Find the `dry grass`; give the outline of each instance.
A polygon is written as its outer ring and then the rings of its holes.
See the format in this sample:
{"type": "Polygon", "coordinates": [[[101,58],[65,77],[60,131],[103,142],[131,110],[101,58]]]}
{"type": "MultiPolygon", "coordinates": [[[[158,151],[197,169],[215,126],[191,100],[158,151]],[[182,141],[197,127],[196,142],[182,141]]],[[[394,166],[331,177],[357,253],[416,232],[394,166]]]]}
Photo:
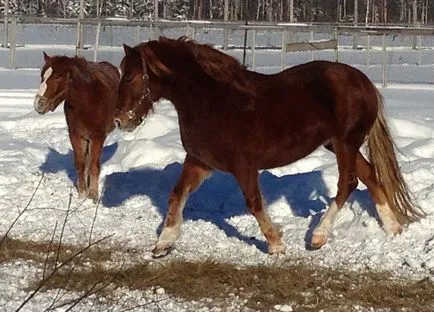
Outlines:
{"type": "MultiPolygon", "coordinates": [[[[61,263],[76,253],[83,249],[83,247],[65,244],[63,243],[60,245],[56,243],[25,241],[17,239],[13,239],[6,237],[0,246],[0,263],[18,259],[33,261],[37,263],[42,263],[53,264],[54,262],[61,263]]],[[[80,258],[73,259],[73,263],[84,261],[90,261],[94,260],[99,262],[111,260],[113,251],[108,249],[103,249],[96,246],[95,247],[87,250],[82,254],[80,258]]]]}
{"type": "MultiPolygon", "coordinates": [[[[377,308],[388,308],[392,311],[398,311],[404,308],[408,311],[434,311],[434,286],[432,280],[426,279],[419,281],[392,280],[387,273],[366,272],[360,273],[316,267],[309,264],[299,264],[291,266],[268,267],[262,266],[239,268],[230,264],[217,263],[212,261],[198,262],[188,262],[174,261],[159,265],[139,264],[128,267],[109,268],[100,264],[110,258],[111,252],[96,247],[86,252],[86,262],[95,264],[91,267],[75,263],[73,269],[60,270],[44,283],[44,289],[62,289],[86,292],[98,285],[111,285],[100,289],[99,294],[110,298],[112,289],[124,287],[134,290],[144,290],[154,286],[163,287],[168,294],[188,300],[199,300],[203,298],[212,298],[222,303],[231,293],[247,300],[247,306],[261,311],[273,309],[274,305],[287,303],[292,305],[295,311],[351,311],[355,305],[377,308]]],[[[8,261],[14,258],[30,259],[43,264],[45,259],[44,254],[51,251],[46,244],[9,240],[0,249],[0,260],[8,261]]],[[[62,246],[62,253],[69,254],[78,247],[62,246]]],[[[35,281],[35,286],[40,282],[35,281]]]]}

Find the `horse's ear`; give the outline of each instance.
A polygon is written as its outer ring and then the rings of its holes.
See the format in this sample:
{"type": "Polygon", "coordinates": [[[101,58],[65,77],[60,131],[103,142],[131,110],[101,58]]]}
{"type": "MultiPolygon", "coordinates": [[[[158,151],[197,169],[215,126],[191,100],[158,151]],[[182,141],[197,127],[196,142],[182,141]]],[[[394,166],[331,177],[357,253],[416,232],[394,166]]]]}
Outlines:
{"type": "Polygon", "coordinates": [[[126,55],[126,56],[130,57],[135,56],[135,57],[140,56],[140,54],[137,50],[132,47],[129,46],[125,44],[123,44],[124,51],[126,55]]]}
{"type": "Polygon", "coordinates": [[[49,61],[51,58],[45,51],[43,51],[43,55],[44,59],[45,62],[49,61]]]}
{"type": "Polygon", "coordinates": [[[171,71],[157,56],[152,50],[149,46],[148,46],[141,48],[142,56],[142,57],[147,65],[148,65],[149,70],[153,72],[154,75],[160,78],[164,76],[166,76],[172,73],[172,69],[171,71]]]}

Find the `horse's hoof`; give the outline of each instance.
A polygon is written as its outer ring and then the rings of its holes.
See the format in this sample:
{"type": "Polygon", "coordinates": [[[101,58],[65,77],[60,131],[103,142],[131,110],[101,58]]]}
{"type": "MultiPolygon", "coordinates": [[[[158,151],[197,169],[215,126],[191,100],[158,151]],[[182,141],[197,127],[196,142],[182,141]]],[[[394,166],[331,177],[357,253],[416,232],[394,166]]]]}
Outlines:
{"type": "Polygon", "coordinates": [[[275,254],[284,254],[286,250],[286,246],[282,243],[277,243],[279,244],[271,245],[268,248],[268,254],[272,255],[275,254]]]}
{"type": "Polygon", "coordinates": [[[325,245],[327,241],[328,238],[327,235],[326,235],[322,233],[313,233],[311,241],[310,247],[314,249],[318,249],[325,245]]]}
{"type": "Polygon", "coordinates": [[[92,200],[92,201],[95,205],[98,201],[98,192],[96,191],[90,191],[87,197],[92,200]]]}
{"type": "Polygon", "coordinates": [[[80,191],[79,190],[78,195],[79,200],[82,200],[88,198],[88,193],[85,191],[80,191]]]}
{"type": "Polygon", "coordinates": [[[156,245],[152,252],[153,254],[153,258],[161,258],[167,256],[173,249],[174,248],[173,245],[167,244],[163,244],[165,245],[156,245]]]}
{"type": "Polygon", "coordinates": [[[383,227],[383,228],[387,234],[390,234],[397,235],[402,233],[403,229],[400,223],[396,222],[391,223],[393,224],[388,224],[388,225],[383,227]]]}

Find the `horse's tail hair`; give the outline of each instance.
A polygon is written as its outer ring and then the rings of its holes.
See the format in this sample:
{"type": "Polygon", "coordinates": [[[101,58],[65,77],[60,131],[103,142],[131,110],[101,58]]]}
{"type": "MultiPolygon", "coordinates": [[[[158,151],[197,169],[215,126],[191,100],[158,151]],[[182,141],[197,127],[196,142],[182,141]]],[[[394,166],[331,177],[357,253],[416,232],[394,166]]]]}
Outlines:
{"type": "Polygon", "coordinates": [[[383,97],[376,88],[378,103],[378,110],[377,117],[367,138],[368,156],[375,173],[377,180],[381,186],[386,196],[387,203],[395,215],[400,224],[406,224],[417,220],[426,214],[414,201],[413,196],[404,180],[395,155],[394,146],[388,125],[384,116],[383,103],[383,97]]]}

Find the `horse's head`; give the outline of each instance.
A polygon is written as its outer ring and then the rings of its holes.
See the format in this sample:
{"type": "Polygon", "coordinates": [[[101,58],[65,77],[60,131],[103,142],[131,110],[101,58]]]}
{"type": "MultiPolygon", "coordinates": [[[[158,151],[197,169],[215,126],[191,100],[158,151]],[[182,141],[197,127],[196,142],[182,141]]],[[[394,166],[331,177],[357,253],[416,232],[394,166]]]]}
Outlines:
{"type": "Polygon", "coordinates": [[[161,97],[160,79],[171,71],[156,59],[155,55],[146,44],[135,47],[130,47],[124,44],[125,55],[121,62],[120,68],[121,70],[121,77],[115,109],[114,121],[117,127],[126,131],[133,131],[144,119],[153,107],[153,103],[161,97]]]}
{"type": "Polygon", "coordinates": [[[58,62],[56,57],[50,57],[45,52],[43,52],[45,63],[41,71],[41,83],[38,91],[35,97],[34,104],[35,111],[40,114],[44,114],[49,111],[54,111],[60,103],[62,103],[65,99],[67,94],[68,82],[69,77],[67,67],[62,62],[58,62]]]}

